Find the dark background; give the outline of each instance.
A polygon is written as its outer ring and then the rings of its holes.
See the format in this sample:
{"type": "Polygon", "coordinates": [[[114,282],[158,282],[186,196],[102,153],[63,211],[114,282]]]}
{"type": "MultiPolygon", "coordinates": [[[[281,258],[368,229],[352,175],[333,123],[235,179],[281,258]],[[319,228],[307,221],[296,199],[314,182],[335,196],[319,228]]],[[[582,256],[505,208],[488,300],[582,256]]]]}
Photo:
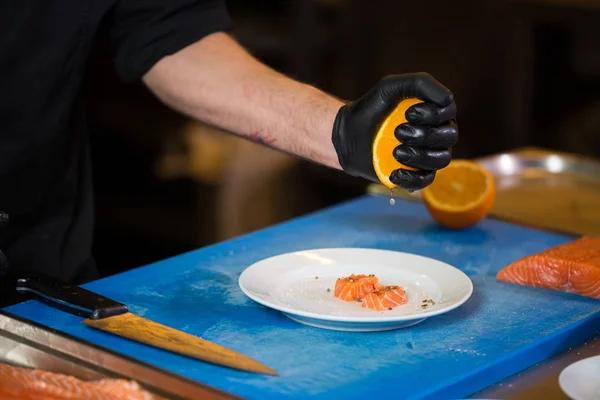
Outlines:
{"type": "MultiPolygon", "coordinates": [[[[355,99],[386,74],[427,71],[450,88],[457,98],[460,141],[454,150],[454,158],[474,158],[527,146],[536,146],[600,158],[600,1],[552,0],[509,1],[505,0],[403,1],[383,0],[228,0],[228,6],[236,24],[235,35],[255,56],[274,68],[345,99],[355,99]]],[[[161,105],[141,84],[122,84],[115,76],[106,36],[101,33],[89,67],[86,83],[94,162],[96,199],[96,257],[103,273],[110,274],[145,264],[248,232],[360,195],[366,183],[333,171],[266,149],[189,120],[161,105]]]]}

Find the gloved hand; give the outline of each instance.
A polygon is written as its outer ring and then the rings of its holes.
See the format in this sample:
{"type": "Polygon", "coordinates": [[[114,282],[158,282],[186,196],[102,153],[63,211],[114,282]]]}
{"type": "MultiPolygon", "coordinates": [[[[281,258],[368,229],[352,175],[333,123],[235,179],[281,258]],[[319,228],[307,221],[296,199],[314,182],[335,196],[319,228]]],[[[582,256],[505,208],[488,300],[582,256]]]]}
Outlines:
{"type": "Polygon", "coordinates": [[[334,122],[332,138],[342,169],[350,175],[367,179],[379,183],[372,161],[372,144],[378,128],[387,116],[393,111],[400,101],[406,98],[418,98],[424,102],[410,107],[405,114],[408,122],[395,128],[395,136],[402,144],[394,149],[393,156],[400,163],[419,170],[397,169],[390,174],[390,181],[399,187],[412,191],[424,188],[433,182],[436,171],[448,165],[451,160],[451,149],[458,139],[458,131],[455,119],[456,107],[453,94],[445,87],[428,74],[424,73],[407,74],[386,76],[378,84],[357,100],[341,107],[334,122]]]}

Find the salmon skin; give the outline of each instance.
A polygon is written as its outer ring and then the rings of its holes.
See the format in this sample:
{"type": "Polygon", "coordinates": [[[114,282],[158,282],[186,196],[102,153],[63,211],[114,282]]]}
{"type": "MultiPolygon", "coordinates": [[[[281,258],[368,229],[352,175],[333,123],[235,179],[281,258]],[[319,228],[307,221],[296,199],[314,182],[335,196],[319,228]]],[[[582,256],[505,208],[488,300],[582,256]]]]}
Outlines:
{"type": "Polygon", "coordinates": [[[362,306],[376,311],[391,310],[399,305],[408,303],[405,291],[400,286],[394,285],[392,286],[379,286],[377,290],[369,293],[363,298],[362,306]]]}
{"type": "Polygon", "coordinates": [[[18,367],[0,363],[0,399],[5,400],[114,400],[165,400],[144,390],[134,381],[115,379],[105,379],[89,382],[83,381],[71,376],[44,371],[18,367]]]}
{"type": "Polygon", "coordinates": [[[514,284],[543,288],[572,293],[593,298],[600,299],[600,237],[583,237],[576,240],[556,246],[535,254],[524,257],[501,269],[496,276],[497,280],[514,284]]]}

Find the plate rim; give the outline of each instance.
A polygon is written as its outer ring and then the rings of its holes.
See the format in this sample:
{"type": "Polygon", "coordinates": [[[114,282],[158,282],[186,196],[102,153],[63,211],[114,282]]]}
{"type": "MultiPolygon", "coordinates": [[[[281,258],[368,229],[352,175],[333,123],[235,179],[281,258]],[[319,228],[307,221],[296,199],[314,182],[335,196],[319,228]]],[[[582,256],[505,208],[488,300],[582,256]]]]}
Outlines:
{"type": "Polygon", "coordinates": [[[238,281],[238,286],[244,294],[254,301],[266,307],[288,314],[324,321],[331,321],[363,324],[404,322],[419,319],[424,319],[449,312],[461,306],[472,296],[474,289],[472,280],[460,269],[445,262],[434,258],[412,253],[393,250],[361,247],[331,247],[329,248],[319,248],[299,250],[279,254],[268,257],[255,262],[245,268],[240,274],[238,281]],[[445,267],[455,270],[463,277],[468,284],[469,288],[467,294],[457,301],[443,308],[438,309],[416,314],[393,316],[354,317],[330,315],[324,315],[307,311],[297,310],[284,306],[267,302],[251,294],[242,284],[243,277],[247,275],[249,270],[259,264],[278,257],[287,256],[309,251],[330,251],[332,250],[336,251],[347,250],[355,250],[383,252],[409,256],[434,261],[441,264],[445,267]]]}
{"type": "Polygon", "coordinates": [[[571,398],[575,399],[572,392],[566,388],[564,382],[565,378],[564,377],[567,370],[577,368],[576,366],[579,364],[582,364],[592,359],[598,359],[600,362],[600,354],[593,356],[587,357],[574,362],[563,368],[559,375],[558,380],[559,387],[560,387],[564,394],[571,398]]]}

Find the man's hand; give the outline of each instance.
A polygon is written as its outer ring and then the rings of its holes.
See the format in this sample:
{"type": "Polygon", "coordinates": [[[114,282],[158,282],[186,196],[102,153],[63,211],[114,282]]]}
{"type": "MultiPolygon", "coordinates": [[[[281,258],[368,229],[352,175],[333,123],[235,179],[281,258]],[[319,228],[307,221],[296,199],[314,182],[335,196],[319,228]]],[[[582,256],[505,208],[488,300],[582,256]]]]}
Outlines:
{"type": "Polygon", "coordinates": [[[402,188],[410,190],[419,190],[433,183],[436,171],[448,165],[451,160],[451,149],[458,139],[458,132],[455,120],[456,106],[451,92],[427,73],[392,75],[384,78],[378,84],[356,101],[341,107],[336,117],[333,129],[332,139],[341,167],[351,175],[364,178],[379,183],[373,167],[372,154],[372,143],[378,128],[383,121],[404,98],[417,98],[425,102],[411,106],[405,115],[408,122],[395,128],[395,136],[402,144],[394,149],[393,155],[398,162],[419,170],[411,171],[404,169],[396,169],[390,176],[391,182],[402,188]]]}
{"type": "Polygon", "coordinates": [[[453,119],[456,112],[452,94],[442,85],[426,74],[403,75],[386,77],[375,87],[355,102],[346,105],[340,100],[309,85],[290,79],[261,63],[227,34],[215,33],[159,61],[143,78],[147,86],[167,105],[194,118],[246,138],[336,169],[343,168],[347,173],[378,182],[372,164],[371,146],[377,127],[404,97],[417,97],[426,103],[413,106],[407,111],[409,123],[396,129],[396,135],[403,144],[393,151],[396,159],[406,165],[418,168],[419,172],[397,171],[392,174],[391,181],[403,188],[417,190],[431,183],[437,170],[450,162],[450,149],[457,140],[457,129],[453,119]]]}

